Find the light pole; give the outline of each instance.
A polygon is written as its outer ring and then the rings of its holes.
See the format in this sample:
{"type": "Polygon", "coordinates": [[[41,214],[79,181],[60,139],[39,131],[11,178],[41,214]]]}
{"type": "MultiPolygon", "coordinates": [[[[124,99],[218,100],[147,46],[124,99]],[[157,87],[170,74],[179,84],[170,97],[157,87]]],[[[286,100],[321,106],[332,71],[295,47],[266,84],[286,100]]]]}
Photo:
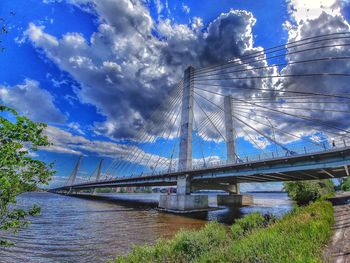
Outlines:
{"type": "Polygon", "coordinates": [[[268,117],[265,117],[265,118],[269,123],[271,127],[273,138],[275,143],[276,157],[278,157],[278,148],[276,144],[276,142],[275,129],[270,120],[268,117]]]}

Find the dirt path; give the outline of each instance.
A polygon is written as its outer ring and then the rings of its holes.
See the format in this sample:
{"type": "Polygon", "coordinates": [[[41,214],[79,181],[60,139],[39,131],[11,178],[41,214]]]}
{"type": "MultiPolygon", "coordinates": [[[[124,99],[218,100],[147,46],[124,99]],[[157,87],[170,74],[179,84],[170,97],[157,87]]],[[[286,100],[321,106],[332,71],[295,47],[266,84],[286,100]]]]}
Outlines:
{"type": "Polygon", "coordinates": [[[334,212],[335,222],[333,229],[334,233],[331,241],[329,245],[325,250],[324,257],[326,262],[343,263],[350,263],[350,194],[348,191],[347,193],[339,194],[331,200],[333,204],[334,208],[334,212]]]}

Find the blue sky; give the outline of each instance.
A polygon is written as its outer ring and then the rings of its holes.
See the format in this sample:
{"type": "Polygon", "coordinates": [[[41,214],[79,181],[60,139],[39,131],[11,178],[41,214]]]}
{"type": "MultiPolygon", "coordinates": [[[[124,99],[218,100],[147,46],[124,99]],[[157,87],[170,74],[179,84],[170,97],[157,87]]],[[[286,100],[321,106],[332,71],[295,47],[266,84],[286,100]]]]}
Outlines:
{"type": "MultiPolygon", "coordinates": [[[[346,28],[349,12],[348,1],[337,1],[331,0],[302,2],[297,0],[290,1],[282,0],[266,1],[246,0],[199,1],[193,0],[176,1],[166,0],[121,0],[118,8],[118,0],[104,0],[97,3],[93,0],[26,0],[4,0],[0,5],[0,17],[4,18],[9,28],[9,33],[1,36],[2,45],[6,49],[0,56],[0,101],[14,108],[37,121],[47,122],[50,128],[48,134],[55,137],[52,149],[39,151],[37,157],[47,162],[56,161],[57,177],[68,175],[80,154],[86,155],[83,170],[90,174],[95,168],[100,158],[106,158],[109,162],[120,153],[123,145],[135,145],[127,138],[137,122],[144,119],[160,100],[154,99],[162,92],[152,89],[152,94],[147,96],[142,88],[147,86],[147,81],[151,79],[154,86],[174,82],[189,63],[196,63],[202,66],[209,62],[204,59],[196,61],[186,60],[183,65],[174,63],[168,66],[164,61],[167,56],[181,61],[181,57],[172,45],[186,46],[184,53],[194,50],[193,58],[205,56],[195,49],[207,40],[205,34],[212,31],[208,29],[212,23],[212,30],[223,27],[223,22],[236,23],[236,27],[232,26],[222,40],[231,39],[232,43],[252,41],[251,49],[258,47],[266,48],[286,43],[293,38],[293,33],[307,32],[309,24],[315,26],[325,23],[326,18],[320,18],[323,10],[328,19],[340,19],[346,28]],[[110,74],[106,67],[116,67],[122,72],[136,63],[139,70],[142,65],[147,72],[147,65],[152,62],[159,63],[158,67],[164,68],[165,73],[157,80],[153,71],[137,82],[123,82],[123,75],[112,76],[111,85],[107,86],[103,83],[110,74]],[[134,43],[144,39],[144,46],[149,47],[149,52],[157,52],[161,48],[160,54],[139,58],[141,46],[134,43]],[[106,61],[104,71],[96,66],[101,64],[106,61]],[[91,67],[79,71],[79,67],[87,66],[91,62],[91,67]],[[122,8],[130,3],[134,4],[133,8],[122,8]],[[142,106],[142,101],[149,101],[149,106],[142,106]],[[181,34],[193,37],[184,40],[181,34]],[[96,43],[91,42],[98,31],[96,43]],[[128,40],[133,43],[127,51],[128,40]],[[128,85],[136,87],[131,92],[128,85]],[[122,25],[129,20],[131,25],[122,25]],[[131,28],[135,20],[136,26],[131,28]],[[135,100],[140,96],[140,101],[135,100]]],[[[149,154],[159,154],[159,148],[163,147],[165,155],[169,157],[173,145],[171,140],[165,147],[161,139],[146,148],[149,154]]],[[[255,146],[243,136],[238,139],[238,152],[242,154],[257,153],[255,146]]],[[[195,143],[201,141],[205,148],[216,145],[215,155],[225,155],[225,148],[223,143],[208,142],[195,136],[195,143]]],[[[228,58],[236,54],[232,53],[221,53],[217,59],[228,58]]],[[[201,154],[197,145],[194,151],[194,158],[200,158],[201,154]]],[[[301,145],[300,141],[287,141],[286,144],[301,145]]],[[[267,143],[264,147],[272,151],[275,147],[267,143]]],[[[234,48],[240,51],[245,49],[238,44],[234,48]]],[[[269,186],[272,190],[281,186],[275,184],[269,186]]],[[[312,136],[302,132],[302,136],[312,136]]]]}

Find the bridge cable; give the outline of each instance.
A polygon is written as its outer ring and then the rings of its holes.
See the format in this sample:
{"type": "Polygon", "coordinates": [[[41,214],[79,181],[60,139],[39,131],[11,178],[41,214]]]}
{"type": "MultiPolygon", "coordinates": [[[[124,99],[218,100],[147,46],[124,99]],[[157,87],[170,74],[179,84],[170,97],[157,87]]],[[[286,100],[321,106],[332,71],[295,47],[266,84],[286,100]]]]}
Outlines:
{"type": "MultiPolygon", "coordinates": [[[[336,60],[334,61],[341,60],[345,60],[350,59],[350,56],[341,56],[337,57],[327,57],[314,59],[302,60],[288,62],[282,63],[275,63],[270,65],[264,66],[255,67],[239,69],[240,70],[228,71],[220,72],[208,74],[195,74],[195,78],[193,79],[200,79],[205,77],[205,78],[214,76],[227,75],[235,73],[250,72],[257,70],[263,69],[272,68],[283,66],[288,66],[296,64],[301,64],[315,62],[326,62],[336,60]]],[[[240,65],[238,66],[242,66],[244,65],[240,65]]]]}
{"type": "MultiPolygon", "coordinates": [[[[122,165],[123,167],[118,168],[121,170],[125,170],[125,165],[131,165],[134,160],[136,155],[139,154],[140,150],[141,149],[137,148],[131,151],[129,158],[125,159],[125,160],[122,165]]],[[[172,105],[176,105],[176,103],[180,100],[179,96],[175,96],[177,97],[173,97],[170,101],[170,107],[172,107],[172,105]]],[[[146,133],[145,132],[141,138],[140,136],[141,141],[148,140],[150,140],[149,139],[151,135],[146,133]]],[[[173,112],[171,111],[164,111],[160,117],[164,119],[167,115],[171,116],[169,115],[173,112]]],[[[179,90],[177,93],[178,95],[181,94],[181,89],[179,89],[179,90]]],[[[163,127],[167,124],[164,122],[162,127],[163,127]]],[[[137,145],[140,145],[141,142],[139,141],[137,145]]],[[[152,129],[153,129],[156,127],[154,126],[152,129]]],[[[145,131],[145,128],[144,129],[145,131]]]]}
{"type": "MultiPolygon", "coordinates": [[[[255,131],[261,135],[266,138],[270,141],[273,142],[279,146],[288,153],[291,153],[291,151],[286,147],[276,141],[269,136],[262,133],[253,127],[248,124],[237,117],[233,115],[232,115],[235,119],[239,120],[239,121],[255,131]]],[[[217,105],[213,102],[199,94],[194,91],[196,94],[209,102],[217,107],[223,111],[225,110],[221,108],[221,107],[217,105]]]]}
{"type": "MultiPolygon", "coordinates": [[[[171,131],[172,131],[175,125],[179,115],[180,115],[181,109],[180,107],[179,110],[177,114],[175,119],[174,120],[172,124],[171,131]]],[[[154,174],[155,171],[159,163],[159,161],[161,158],[160,154],[159,157],[155,164],[152,174],[154,174]]],[[[168,141],[171,135],[171,132],[169,132],[167,139],[168,141]]],[[[163,149],[164,151],[165,146],[163,149]]]]}
{"type": "MultiPolygon", "coordinates": [[[[306,120],[313,122],[321,123],[327,127],[341,131],[346,133],[350,133],[350,132],[341,128],[333,126],[328,125],[328,124],[321,120],[317,119],[308,118],[307,116],[296,115],[289,113],[281,111],[274,109],[261,105],[257,104],[253,102],[245,102],[247,103],[256,106],[276,112],[293,117],[306,120]]],[[[219,93],[210,91],[199,88],[196,89],[198,89],[219,95],[221,94],[219,93]]],[[[244,100],[239,99],[232,97],[232,99],[237,101],[244,102],[244,100]]],[[[221,96],[224,96],[222,93],[221,96]]]]}
{"type": "MultiPolygon", "coordinates": [[[[350,99],[350,97],[343,96],[338,94],[327,94],[312,92],[293,91],[285,90],[275,90],[259,88],[250,88],[246,87],[242,88],[233,86],[226,86],[214,84],[206,84],[198,83],[195,85],[198,85],[210,87],[217,87],[233,89],[248,90],[257,90],[273,92],[291,93],[298,94],[311,95],[315,96],[330,97],[345,99],[350,99]]],[[[197,86],[194,88],[200,89],[202,89],[197,86]]]]}
{"type": "MultiPolygon", "coordinates": [[[[181,87],[183,84],[183,80],[181,80],[177,85],[175,89],[174,90],[170,92],[170,95],[168,99],[163,101],[153,113],[151,114],[150,119],[154,119],[152,118],[157,116],[156,115],[169,101],[171,105],[174,98],[178,97],[178,94],[181,94],[182,89],[181,87]]],[[[112,166],[113,167],[114,165],[114,168],[109,169],[111,170],[112,169],[116,169],[117,171],[117,167],[122,165],[126,163],[129,158],[132,158],[132,156],[134,153],[135,149],[132,149],[128,154],[126,157],[122,157],[117,160],[112,166]]],[[[141,133],[145,134],[144,132],[146,127],[145,126],[140,130],[139,130],[136,136],[136,138],[144,138],[144,135],[141,136],[140,137],[141,133]]],[[[106,173],[109,174],[109,171],[106,173]]],[[[164,111],[163,114],[164,116],[164,111]]]]}
{"type": "MultiPolygon", "coordinates": [[[[133,166],[137,161],[138,160],[138,156],[142,153],[145,154],[145,152],[139,148],[138,148],[135,154],[135,157],[129,160],[129,162],[127,165],[127,167],[133,166]]],[[[170,111],[165,112],[164,117],[168,119],[168,115],[170,117],[171,115],[171,119],[173,118],[176,113],[176,111],[172,110],[170,111]]],[[[148,134],[146,138],[146,140],[149,140],[151,137],[151,143],[154,143],[158,138],[158,136],[153,136],[149,134],[148,134]]],[[[162,130],[164,128],[163,134],[160,136],[164,136],[165,132],[165,128],[167,124],[165,121],[161,127],[162,130]]],[[[150,159],[152,156],[153,155],[150,155],[150,159]]],[[[176,99],[179,100],[180,100],[180,98],[176,99]]],[[[140,141],[139,144],[141,143],[140,141]]],[[[153,128],[155,128],[154,126],[153,128]]]]}
{"type": "MultiPolygon", "coordinates": [[[[281,45],[282,49],[276,50],[272,50],[273,48],[266,49],[260,51],[255,54],[254,53],[245,55],[235,58],[231,59],[231,61],[226,62],[215,65],[209,66],[202,68],[197,69],[196,72],[199,73],[206,73],[212,71],[216,71],[221,70],[226,68],[223,67],[227,66],[229,67],[238,63],[244,61],[244,59],[258,58],[262,56],[265,56],[269,54],[275,53],[279,51],[287,50],[291,48],[295,48],[301,46],[332,40],[333,41],[339,39],[345,39],[349,37],[335,37],[337,38],[326,39],[322,39],[299,44],[292,46],[286,47],[286,43],[285,45],[281,45]],[[220,68],[218,69],[212,69],[214,68],[220,68]]],[[[307,51],[311,51],[319,48],[320,47],[315,47],[317,48],[307,50],[307,51]]],[[[252,63],[257,62],[262,60],[257,60],[255,61],[249,61],[252,63]]],[[[263,59],[265,60],[268,59],[272,59],[267,57],[263,59]]],[[[345,33],[349,35],[349,32],[345,33]]],[[[293,53],[287,53],[290,54],[295,54],[293,53]]],[[[272,58],[275,58],[274,55],[272,58]]],[[[297,41],[300,42],[302,41],[297,41]]]]}

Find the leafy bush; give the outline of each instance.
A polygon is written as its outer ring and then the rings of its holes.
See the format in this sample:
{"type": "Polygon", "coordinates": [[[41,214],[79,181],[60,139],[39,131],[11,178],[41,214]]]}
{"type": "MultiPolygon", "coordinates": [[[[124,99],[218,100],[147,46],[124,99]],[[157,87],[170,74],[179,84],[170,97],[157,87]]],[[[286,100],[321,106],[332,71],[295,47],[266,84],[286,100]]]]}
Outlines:
{"type": "Polygon", "coordinates": [[[192,230],[180,231],[172,240],[159,240],[154,246],[141,246],[135,247],[129,255],[118,257],[114,262],[319,262],[322,248],[330,238],[331,232],[331,227],[334,222],[333,215],[333,207],[329,202],[323,201],[318,201],[305,207],[297,208],[279,220],[272,216],[262,216],[258,213],[254,213],[242,219],[238,220],[231,228],[232,231],[226,231],[225,227],[217,223],[209,223],[202,229],[198,231],[192,230]],[[237,235],[236,229],[239,229],[241,234],[237,235]]]}
{"type": "Polygon", "coordinates": [[[150,246],[136,246],[128,256],[124,257],[119,257],[114,261],[119,263],[124,262],[190,262],[207,251],[215,249],[218,247],[223,246],[229,241],[229,237],[227,234],[226,228],[222,225],[216,222],[212,222],[207,224],[204,228],[198,231],[194,230],[183,230],[177,233],[173,239],[167,241],[162,239],[157,241],[156,245],[150,246]]]}
{"type": "Polygon", "coordinates": [[[334,194],[334,183],[330,180],[315,180],[313,181],[298,181],[288,182],[284,183],[284,188],[287,192],[289,197],[294,201],[296,201],[300,205],[305,205],[313,201],[323,198],[329,197],[334,194]]]}
{"type": "Polygon", "coordinates": [[[306,207],[298,208],[285,216],[280,220],[266,228],[256,230],[245,237],[235,241],[231,242],[223,249],[209,251],[196,260],[196,262],[286,262],[321,262],[322,248],[328,241],[332,233],[331,227],[334,222],[333,215],[333,207],[329,202],[323,201],[318,201],[306,207]]]}
{"type": "Polygon", "coordinates": [[[346,177],[348,178],[344,179],[340,185],[340,190],[345,191],[350,191],[350,177],[346,177]]]}
{"type": "Polygon", "coordinates": [[[252,232],[253,230],[266,226],[265,218],[259,213],[258,212],[254,212],[254,213],[248,215],[243,218],[236,220],[235,224],[232,225],[231,228],[233,238],[236,239],[243,237],[252,232]]]}

